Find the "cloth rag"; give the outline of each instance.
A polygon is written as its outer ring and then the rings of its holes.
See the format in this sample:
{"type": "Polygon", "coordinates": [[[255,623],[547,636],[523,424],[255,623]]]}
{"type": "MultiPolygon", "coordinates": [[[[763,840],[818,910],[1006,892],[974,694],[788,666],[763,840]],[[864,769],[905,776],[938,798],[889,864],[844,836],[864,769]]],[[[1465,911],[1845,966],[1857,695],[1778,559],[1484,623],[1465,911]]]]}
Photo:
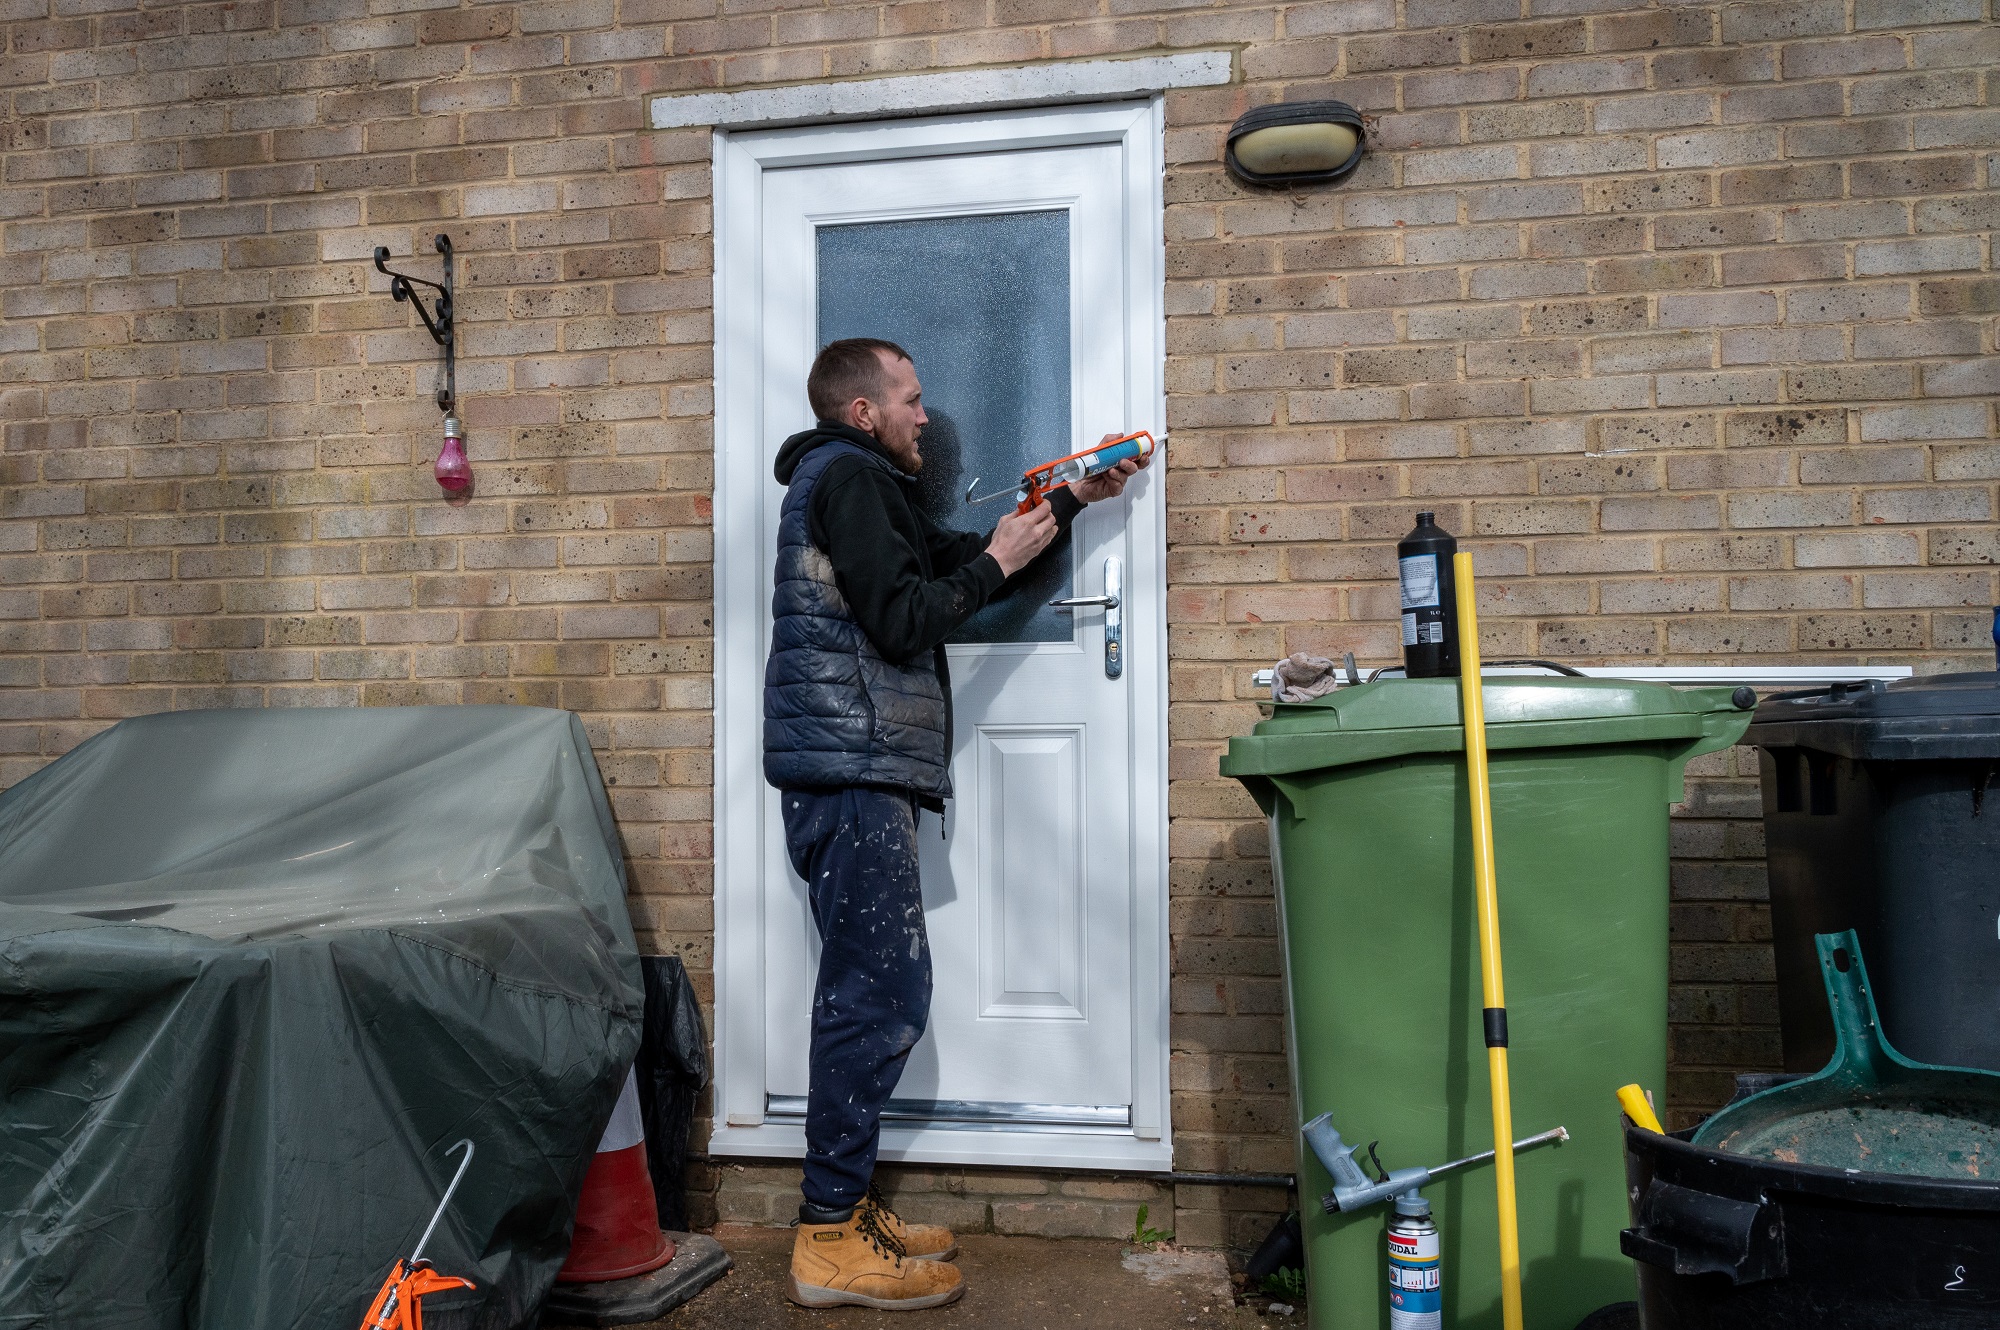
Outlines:
{"type": "Polygon", "coordinates": [[[1336,661],[1303,653],[1295,653],[1274,666],[1272,676],[1272,694],[1274,701],[1290,703],[1305,702],[1334,691],[1339,682],[1336,661]]]}

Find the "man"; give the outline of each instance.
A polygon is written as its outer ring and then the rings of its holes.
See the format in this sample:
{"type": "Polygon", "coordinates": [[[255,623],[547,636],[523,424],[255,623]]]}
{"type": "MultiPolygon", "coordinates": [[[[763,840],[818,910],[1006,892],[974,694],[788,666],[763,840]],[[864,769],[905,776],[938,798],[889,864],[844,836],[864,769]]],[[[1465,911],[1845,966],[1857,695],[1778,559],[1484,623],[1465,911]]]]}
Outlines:
{"type": "Polygon", "coordinates": [[[955,1302],[964,1289],[949,1230],[901,1221],[872,1185],[881,1113],[927,1023],[931,977],[919,879],[916,825],[920,810],[941,810],[950,794],[951,711],[944,640],[1052,544],[1086,503],[1119,495],[1139,462],[1059,490],[1026,514],[1010,513],[986,536],[939,528],[915,504],[914,477],[924,464],[917,441],[927,420],[913,363],[902,347],[873,338],[829,343],[814,360],[806,387],[818,424],[784,441],[774,471],[786,490],[778,535],[772,648],[765,680],[765,776],[780,792],[789,859],[806,884],[823,946],[813,1005],[803,1195],[788,1292],[801,1305],[913,1309],[955,1302]]]}

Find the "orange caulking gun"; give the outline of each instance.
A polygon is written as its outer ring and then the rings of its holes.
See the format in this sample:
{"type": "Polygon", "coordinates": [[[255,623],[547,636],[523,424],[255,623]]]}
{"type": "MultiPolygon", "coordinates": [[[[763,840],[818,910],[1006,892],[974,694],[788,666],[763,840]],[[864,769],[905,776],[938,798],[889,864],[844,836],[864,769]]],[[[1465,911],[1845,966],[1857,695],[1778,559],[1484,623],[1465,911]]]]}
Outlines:
{"type": "Polygon", "coordinates": [[[421,1299],[428,1294],[458,1288],[473,1289],[477,1286],[467,1279],[439,1274],[422,1254],[471,1163],[474,1151],[472,1142],[465,1138],[446,1150],[447,1156],[464,1146],[465,1156],[411,1256],[397,1261],[365,1315],[361,1330],[423,1330],[421,1299]]]}
{"type": "MultiPolygon", "coordinates": [[[[1042,501],[1051,490],[1106,472],[1125,460],[1149,461],[1158,447],[1152,435],[1145,431],[1137,431],[1035,467],[1024,473],[1018,490],[1012,492],[1017,502],[1017,512],[1026,513],[1042,501]]],[[[1008,491],[1001,491],[975,499],[969,497],[971,489],[979,483],[976,478],[967,488],[967,505],[975,505],[1001,497],[1008,491]]]]}

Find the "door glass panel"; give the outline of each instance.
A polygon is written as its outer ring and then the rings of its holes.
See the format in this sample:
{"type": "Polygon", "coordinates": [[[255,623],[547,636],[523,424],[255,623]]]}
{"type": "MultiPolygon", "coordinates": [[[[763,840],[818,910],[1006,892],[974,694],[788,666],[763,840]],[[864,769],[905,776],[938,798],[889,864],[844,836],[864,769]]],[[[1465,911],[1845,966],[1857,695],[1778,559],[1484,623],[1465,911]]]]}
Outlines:
{"type": "MultiPolygon", "coordinates": [[[[966,486],[977,480],[976,498],[1005,488],[1009,496],[1026,468],[1071,452],[1069,213],[1054,210],[819,227],[816,234],[818,345],[850,336],[892,340],[910,351],[919,375],[929,422],[920,437],[919,506],[942,527],[984,533],[1011,508],[1010,498],[967,507],[966,486]]],[[[1070,612],[1047,608],[1046,601],[1072,594],[1073,555],[1067,534],[1025,574],[1010,594],[984,608],[947,640],[954,643],[1068,641],[1074,637],[1070,612]]]]}

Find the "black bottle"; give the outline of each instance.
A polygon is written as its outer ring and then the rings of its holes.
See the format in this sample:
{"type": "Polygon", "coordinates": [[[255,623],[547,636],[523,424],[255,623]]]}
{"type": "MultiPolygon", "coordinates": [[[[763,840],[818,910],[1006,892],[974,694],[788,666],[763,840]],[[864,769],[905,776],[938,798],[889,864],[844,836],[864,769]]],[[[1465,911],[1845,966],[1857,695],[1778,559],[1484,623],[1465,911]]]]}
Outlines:
{"type": "Polygon", "coordinates": [[[1454,538],[1434,523],[1435,513],[1419,512],[1416,527],[1397,547],[1402,612],[1401,622],[1406,674],[1409,678],[1455,677],[1459,671],[1457,614],[1452,560],[1457,548],[1454,538]]]}

